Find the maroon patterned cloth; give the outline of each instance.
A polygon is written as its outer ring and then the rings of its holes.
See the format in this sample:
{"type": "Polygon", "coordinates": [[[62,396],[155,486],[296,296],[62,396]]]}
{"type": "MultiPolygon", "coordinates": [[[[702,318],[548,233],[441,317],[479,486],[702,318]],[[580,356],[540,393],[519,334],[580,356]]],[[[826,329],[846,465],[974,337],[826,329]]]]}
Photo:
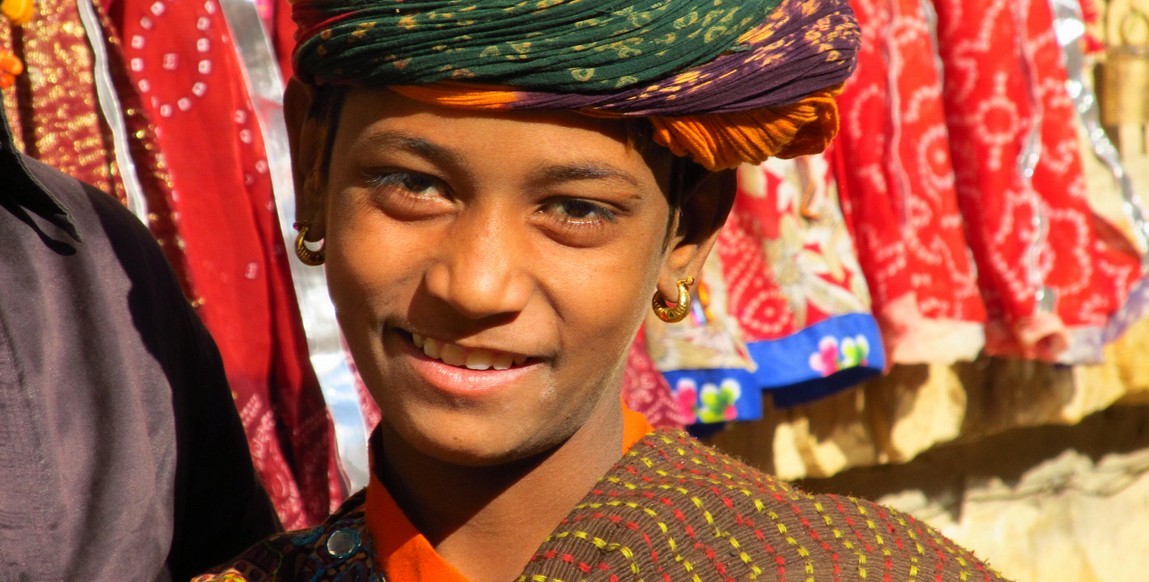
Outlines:
{"type": "MultiPolygon", "coordinates": [[[[808,494],[701,443],[681,431],[665,430],[648,433],[605,475],[540,546],[517,580],[544,582],[567,580],[828,580],[853,579],[963,581],[994,581],[1003,579],[975,555],[914,518],[873,503],[849,497],[808,494]]],[[[278,579],[384,580],[387,573],[374,570],[378,561],[365,513],[366,495],[355,495],[322,526],[305,531],[283,534],[259,544],[195,582],[233,582],[278,579]]]]}

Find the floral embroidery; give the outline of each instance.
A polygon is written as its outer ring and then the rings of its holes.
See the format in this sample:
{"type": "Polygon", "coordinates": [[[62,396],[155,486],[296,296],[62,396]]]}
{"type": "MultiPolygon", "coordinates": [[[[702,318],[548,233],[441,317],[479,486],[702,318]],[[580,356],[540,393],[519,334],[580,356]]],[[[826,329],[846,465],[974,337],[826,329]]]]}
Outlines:
{"type": "Polygon", "coordinates": [[[694,380],[688,378],[684,378],[678,382],[675,388],[675,397],[680,414],[686,424],[692,424],[698,421],[697,415],[695,409],[695,405],[697,401],[697,386],[694,380]]]}
{"type": "Polygon", "coordinates": [[[843,339],[841,347],[841,356],[839,369],[844,369],[867,365],[870,346],[867,338],[863,335],[858,335],[852,338],[848,337],[843,339]]]}
{"type": "Polygon", "coordinates": [[[723,380],[718,384],[707,382],[699,390],[695,381],[689,378],[684,378],[677,383],[675,393],[681,412],[690,422],[713,423],[732,421],[738,418],[737,403],[742,395],[741,383],[729,378],[723,380]]]}
{"type": "MultiPolygon", "coordinates": [[[[836,187],[826,175],[828,171],[825,160],[818,155],[788,160],[771,160],[754,169],[767,184],[777,184],[771,189],[776,205],[772,208],[768,202],[744,203],[743,208],[750,211],[761,232],[766,261],[780,292],[789,304],[797,329],[805,328],[825,319],[827,315],[868,312],[870,298],[856,259],[852,240],[834,203],[838,196],[836,187]]],[[[739,179],[753,175],[753,170],[739,173],[739,179]]]]}
{"type": "Polygon", "coordinates": [[[703,385],[699,399],[698,416],[701,421],[709,423],[735,420],[738,416],[736,404],[741,396],[741,385],[733,379],[726,379],[718,386],[708,383],[703,385]]]}
{"type": "Polygon", "coordinates": [[[869,342],[864,335],[843,338],[840,343],[837,338],[830,336],[823,337],[818,344],[818,351],[810,355],[809,364],[812,369],[818,372],[824,377],[846,369],[867,365],[870,348],[869,342]]]}

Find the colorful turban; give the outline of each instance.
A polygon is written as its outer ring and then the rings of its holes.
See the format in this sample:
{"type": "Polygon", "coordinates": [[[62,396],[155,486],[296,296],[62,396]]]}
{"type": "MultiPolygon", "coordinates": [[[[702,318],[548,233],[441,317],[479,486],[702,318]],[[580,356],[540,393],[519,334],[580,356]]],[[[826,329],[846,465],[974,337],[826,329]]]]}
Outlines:
{"type": "Polygon", "coordinates": [[[821,151],[836,134],[839,119],[834,97],[854,68],[860,33],[847,0],[541,0],[525,1],[503,0],[295,0],[292,15],[298,25],[295,74],[305,83],[387,87],[413,99],[453,107],[479,109],[566,109],[599,116],[649,118],[656,142],[712,170],[821,151]]]}

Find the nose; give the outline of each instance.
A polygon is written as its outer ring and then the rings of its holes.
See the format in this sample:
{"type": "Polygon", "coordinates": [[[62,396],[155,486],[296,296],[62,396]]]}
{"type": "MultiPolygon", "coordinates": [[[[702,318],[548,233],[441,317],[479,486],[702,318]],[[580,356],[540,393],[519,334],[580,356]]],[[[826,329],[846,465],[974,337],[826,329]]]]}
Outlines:
{"type": "Polygon", "coordinates": [[[467,318],[478,319],[516,314],[526,307],[533,289],[529,268],[531,260],[524,224],[517,226],[513,219],[496,210],[475,210],[462,213],[456,217],[446,235],[439,239],[440,248],[436,259],[425,274],[426,290],[433,296],[443,301],[467,318]]]}

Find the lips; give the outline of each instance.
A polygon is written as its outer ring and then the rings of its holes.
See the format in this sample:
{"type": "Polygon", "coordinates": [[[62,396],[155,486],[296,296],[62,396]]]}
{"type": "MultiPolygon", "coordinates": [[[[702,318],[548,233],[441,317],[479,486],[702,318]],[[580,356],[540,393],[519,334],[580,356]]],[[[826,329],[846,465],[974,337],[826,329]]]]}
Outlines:
{"type": "Polygon", "coordinates": [[[414,345],[430,358],[451,366],[477,371],[494,370],[500,371],[523,365],[527,362],[528,356],[507,352],[478,348],[468,348],[451,343],[424,336],[417,333],[412,333],[411,338],[414,345]]]}

